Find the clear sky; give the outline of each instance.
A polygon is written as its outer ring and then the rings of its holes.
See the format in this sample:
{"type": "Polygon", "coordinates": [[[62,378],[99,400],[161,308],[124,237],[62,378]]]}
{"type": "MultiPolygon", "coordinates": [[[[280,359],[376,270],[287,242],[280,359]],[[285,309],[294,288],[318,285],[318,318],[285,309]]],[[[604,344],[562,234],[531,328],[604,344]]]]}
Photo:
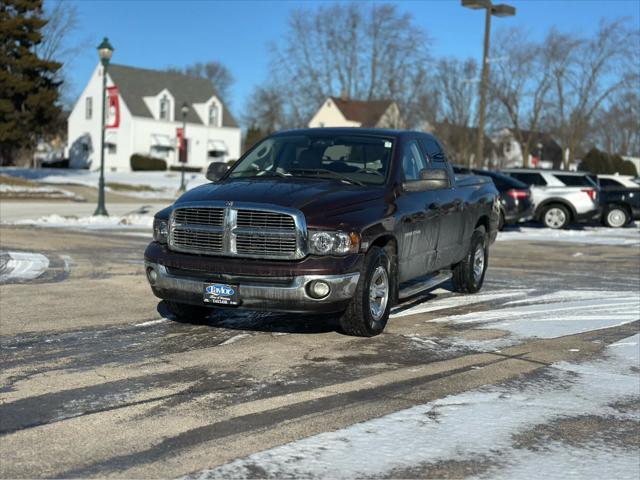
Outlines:
{"type": "MultiPolygon", "coordinates": [[[[312,1],[234,1],[70,0],[78,7],[81,28],[69,40],[84,47],[71,64],[68,72],[74,97],[79,95],[97,62],[96,46],[103,36],[108,36],[115,49],[112,62],[153,69],[217,60],[225,64],[236,78],[230,102],[232,111],[239,117],[252,88],[266,79],[270,43],[278,40],[286,32],[288,15],[291,10],[302,7],[313,7],[324,2],[312,1]]],[[[600,18],[628,17],[640,27],[640,0],[503,0],[517,8],[517,17],[493,19],[493,27],[523,25],[529,29],[534,39],[543,37],[551,26],[555,26],[562,30],[588,34],[596,29],[600,18]]],[[[473,57],[479,60],[482,52],[483,26],[483,13],[460,7],[460,0],[395,1],[401,10],[412,14],[416,23],[427,31],[433,40],[431,48],[433,56],[473,57]]]]}

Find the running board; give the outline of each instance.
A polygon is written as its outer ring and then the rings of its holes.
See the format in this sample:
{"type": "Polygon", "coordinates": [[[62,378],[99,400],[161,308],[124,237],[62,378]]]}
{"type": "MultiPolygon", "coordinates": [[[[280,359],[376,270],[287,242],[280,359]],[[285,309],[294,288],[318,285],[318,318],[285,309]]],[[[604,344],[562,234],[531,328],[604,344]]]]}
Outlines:
{"type": "Polygon", "coordinates": [[[403,288],[400,288],[398,295],[400,299],[406,299],[426,290],[431,289],[447,281],[452,278],[452,272],[448,270],[444,271],[441,271],[430,277],[423,280],[421,279],[412,282],[403,288]]]}

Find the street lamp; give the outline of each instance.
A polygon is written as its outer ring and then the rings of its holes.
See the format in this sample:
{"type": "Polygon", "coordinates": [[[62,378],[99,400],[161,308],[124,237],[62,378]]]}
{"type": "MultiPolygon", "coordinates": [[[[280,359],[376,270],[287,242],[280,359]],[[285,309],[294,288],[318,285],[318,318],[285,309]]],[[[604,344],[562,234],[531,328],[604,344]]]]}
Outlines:
{"type": "Polygon", "coordinates": [[[104,157],[105,133],[106,88],[107,74],[108,66],[114,49],[111,45],[106,36],[97,48],[100,60],[103,67],[102,78],[102,93],[101,128],[100,159],[100,173],[98,189],[98,205],[93,215],[100,216],[109,216],[105,206],[104,157]]]}
{"type": "Polygon", "coordinates": [[[485,9],[485,21],[484,44],[482,67],[480,86],[480,99],[478,129],[478,135],[476,153],[476,163],[480,162],[484,155],[484,134],[485,122],[486,100],[486,93],[489,71],[489,62],[490,30],[491,16],[504,17],[514,16],[516,12],[516,8],[505,4],[493,5],[491,0],[461,0],[462,6],[472,9],[485,9]]]}
{"type": "Polygon", "coordinates": [[[186,115],[188,114],[189,108],[187,103],[184,101],[181,110],[183,124],[182,129],[182,156],[180,160],[182,164],[181,175],[181,183],[179,191],[184,192],[186,191],[185,180],[185,164],[187,160],[187,151],[186,128],[186,115]]]}

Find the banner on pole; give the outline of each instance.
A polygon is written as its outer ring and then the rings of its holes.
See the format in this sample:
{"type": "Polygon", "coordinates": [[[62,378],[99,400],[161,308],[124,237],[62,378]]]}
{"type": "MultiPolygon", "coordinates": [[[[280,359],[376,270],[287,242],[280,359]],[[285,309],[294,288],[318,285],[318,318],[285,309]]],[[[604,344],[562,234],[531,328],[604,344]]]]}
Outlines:
{"type": "Polygon", "coordinates": [[[107,116],[105,128],[118,128],[120,121],[119,96],[119,91],[117,86],[107,87],[107,116]]]}

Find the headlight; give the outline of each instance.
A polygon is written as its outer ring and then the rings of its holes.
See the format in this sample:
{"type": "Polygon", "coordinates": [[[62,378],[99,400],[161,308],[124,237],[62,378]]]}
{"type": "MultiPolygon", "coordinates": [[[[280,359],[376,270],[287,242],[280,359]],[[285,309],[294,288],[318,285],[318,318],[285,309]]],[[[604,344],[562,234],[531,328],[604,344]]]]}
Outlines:
{"type": "Polygon", "coordinates": [[[153,229],[153,236],[154,240],[160,243],[167,243],[169,233],[168,226],[168,221],[164,219],[154,218],[153,229]]]}
{"type": "Polygon", "coordinates": [[[354,232],[349,233],[340,231],[316,231],[309,234],[309,247],[310,253],[318,255],[343,255],[349,253],[358,253],[360,244],[360,238],[358,234],[354,232]]]}

